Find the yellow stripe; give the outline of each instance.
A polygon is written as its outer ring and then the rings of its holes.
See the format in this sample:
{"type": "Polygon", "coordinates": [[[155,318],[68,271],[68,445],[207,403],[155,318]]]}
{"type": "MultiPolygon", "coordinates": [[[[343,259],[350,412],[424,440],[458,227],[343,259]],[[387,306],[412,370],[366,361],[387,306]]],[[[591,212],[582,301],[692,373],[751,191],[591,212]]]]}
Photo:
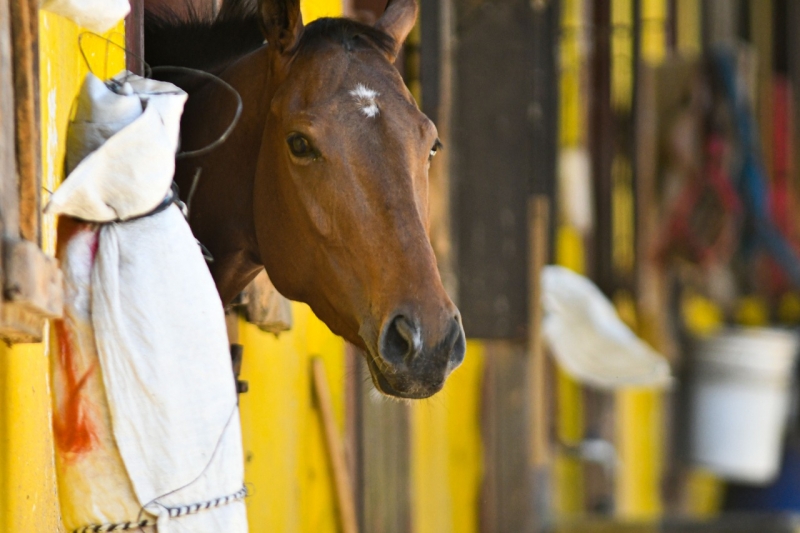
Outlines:
{"type": "MultiPolygon", "coordinates": [[[[584,504],[583,466],[579,459],[565,455],[560,450],[556,452],[553,476],[553,510],[557,518],[570,518],[582,513],[584,504]]],[[[580,385],[559,368],[557,376],[556,431],[560,441],[569,444],[578,444],[583,438],[584,422],[582,393],[580,385]]],[[[556,263],[578,272],[585,272],[584,246],[581,235],[573,228],[563,224],[557,232],[556,251],[556,263]]]]}
{"type": "Polygon", "coordinates": [[[561,146],[570,147],[583,143],[583,101],[581,93],[581,69],[583,61],[581,45],[581,35],[584,30],[583,25],[583,9],[581,0],[564,0],[562,4],[562,16],[561,21],[562,35],[560,51],[561,57],[560,98],[560,128],[561,146]]]}
{"type": "Polygon", "coordinates": [[[335,414],[342,432],[344,419],[344,342],[328,330],[304,304],[293,304],[294,324],[292,331],[276,336],[262,331],[242,320],[239,327],[240,342],[245,347],[241,379],[248,381],[250,390],[239,398],[245,452],[246,482],[253,492],[247,501],[249,525],[253,531],[287,532],[336,532],[337,517],[333,488],[319,416],[313,403],[310,368],[311,357],[318,356],[323,359],[331,390],[335,414]]]}
{"type": "Polygon", "coordinates": [[[451,375],[443,391],[430,399],[414,403],[412,407],[412,471],[413,531],[420,533],[477,533],[479,521],[479,502],[482,474],[482,456],[480,414],[481,379],[484,365],[484,345],[479,341],[468,341],[465,363],[451,375]]]}
{"type": "MultiPolygon", "coordinates": [[[[647,390],[627,390],[616,394],[616,409],[617,445],[620,463],[616,487],[616,512],[621,517],[639,519],[650,519],[658,517],[662,512],[660,489],[664,437],[663,428],[663,399],[661,393],[647,390]]],[[[653,63],[661,62],[666,55],[666,25],[667,5],[665,0],[642,0],[642,34],[641,51],[643,60],[653,63]]],[[[621,190],[615,194],[615,199],[625,206],[615,204],[614,209],[628,215],[615,215],[624,217],[624,225],[632,225],[633,199],[625,183],[617,183],[621,190]]],[[[616,266],[631,270],[630,251],[623,251],[630,243],[614,243],[622,249],[616,257],[621,263],[616,266]]],[[[654,342],[643,329],[638,328],[646,341],[654,342]]],[[[629,240],[628,231],[614,237],[629,240]]],[[[638,321],[643,325],[647,323],[647,317],[643,317],[638,321]]],[[[622,220],[617,229],[622,231],[622,220]]]]}
{"type": "Polygon", "coordinates": [[[701,30],[701,3],[697,0],[677,0],[677,19],[676,23],[677,27],[677,48],[680,54],[686,57],[694,57],[699,56],[702,51],[701,30]]]}
{"type": "Polygon", "coordinates": [[[653,63],[659,63],[664,60],[666,53],[666,32],[667,4],[666,0],[642,0],[642,8],[641,51],[642,57],[645,61],[653,63]]]}
{"type": "Polygon", "coordinates": [[[611,101],[616,110],[626,112],[631,110],[633,93],[633,53],[632,0],[613,0],[612,4],[611,57],[612,70],[611,75],[611,101]]]}
{"type": "MultiPolygon", "coordinates": [[[[581,43],[584,32],[584,8],[582,0],[562,0],[560,55],[561,59],[560,90],[560,149],[579,147],[585,145],[584,99],[581,90],[582,69],[585,59],[581,43]]],[[[554,458],[553,481],[553,510],[557,518],[569,518],[582,512],[584,499],[583,474],[581,461],[557,451],[554,458]]],[[[583,406],[580,386],[560,370],[556,385],[557,400],[555,425],[560,439],[572,443],[580,441],[583,436],[583,406]]],[[[584,246],[581,234],[572,226],[561,224],[557,229],[555,248],[555,262],[582,274],[585,270],[584,246]]]]}
{"type": "Polygon", "coordinates": [[[56,531],[59,526],[59,517],[53,456],[53,448],[47,356],[41,344],[20,345],[10,348],[3,344],[0,348],[0,532],[23,532],[56,531]]]}

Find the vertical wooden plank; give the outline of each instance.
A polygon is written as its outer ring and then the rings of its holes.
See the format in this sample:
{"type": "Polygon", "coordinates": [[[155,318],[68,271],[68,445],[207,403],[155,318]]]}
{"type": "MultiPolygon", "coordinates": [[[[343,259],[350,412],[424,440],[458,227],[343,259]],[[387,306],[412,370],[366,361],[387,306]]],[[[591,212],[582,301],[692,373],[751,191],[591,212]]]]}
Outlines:
{"type": "Polygon", "coordinates": [[[423,112],[436,124],[441,141],[446,148],[432,162],[429,172],[429,200],[430,238],[437,260],[439,270],[445,289],[454,301],[458,300],[458,285],[456,279],[456,249],[453,232],[451,168],[455,151],[448,148],[452,145],[451,124],[453,97],[453,75],[452,0],[433,0],[421,3],[420,24],[421,29],[420,72],[422,97],[421,104],[423,112]]]}
{"type": "Polygon", "coordinates": [[[529,309],[528,346],[527,391],[529,410],[528,426],[530,434],[529,445],[529,468],[532,474],[536,526],[539,530],[549,519],[551,486],[550,482],[551,444],[549,391],[546,356],[543,335],[541,329],[543,315],[541,285],[541,277],[543,269],[548,260],[550,224],[550,199],[544,195],[534,195],[529,202],[529,288],[530,294],[529,309]]]}
{"type": "Polygon", "coordinates": [[[345,350],[344,392],[345,396],[345,426],[344,430],[345,450],[347,457],[350,477],[352,481],[356,507],[356,514],[360,531],[365,531],[363,520],[364,513],[363,504],[363,447],[361,443],[361,436],[363,429],[363,388],[369,385],[364,381],[362,373],[364,362],[360,351],[351,344],[347,344],[345,350]]]}
{"type": "Polygon", "coordinates": [[[39,197],[41,164],[38,113],[38,13],[35,2],[31,0],[17,0],[10,3],[12,41],[13,45],[15,115],[16,125],[16,146],[17,168],[19,179],[19,228],[21,237],[38,244],[40,240],[39,224],[40,202],[39,197]]]}
{"type": "Polygon", "coordinates": [[[750,0],[749,9],[751,41],[756,51],[757,58],[758,84],[758,95],[752,95],[754,108],[757,114],[758,132],[765,174],[768,182],[772,180],[774,175],[773,118],[774,109],[773,100],[773,59],[773,0],[750,0]]]}
{"type": "Polygon", "coordinates": [[[529,177],[529,191],[532,196],[529,200],[528,245],[529,294],[528,313],[528,348],[529,352],[527,386],[529,410],[529,466],[531,474],[534,527],[539,531],[549,519],[551,514],[552,473],[550,398],[551,388],[545,350],[541,329],[542,313],[540,280],[543,266],[549,261],[557,218],[554,207],[557,183],[559,96],[558,58],[559,46],[559,2],[551,1],[533,2],[534,58],[533,83],[533,166],[536,170],[529,177]]]}
{"type": "Polygon", "coordinates": [[[144,66],[143,62],[144,54],[144,0],[130,0],[131,10],[125,20],[125,46],[128,53],[126,56],[126,69],[139,75],[144,75],[144,66]]]}
{"type": "Polygon", "coordinates": [[[796,31],[800,26],[800,3],[796,0],[788,0],[787,5],[787,17],[785,22],[787,37],[787,56],[789,75],[793,98],[792,102],[794,115],[793,120],[794,129],[793,134],[794,144],[792,148],[794,157],[793,166],[792,182],[793,192],[796,197],[800,199],[800,53],[796,52],[800,49],[800,31],[796,31]]]}
{"type": "Polygon", "coordinates": [[[550,228],[547,237],[549,242],[546,254],[550,255],[558,214],[555,206],[557,187],[557,171],[560,128],[559,123],[559,75],[560,31],[559,24],[561,11],[560,2],[552,0],[533,2],[532,27],[534,35],[533,44],[533,100],[531,104],[532,138],[532,170],[529,176],[529,194],[547,197],[550,203],[548,224],[550,228]]]}
{"type": "Polygon", "coordinates": [[[589,130],[596,220],[593,238],[593,258],[591,270],[593,279],[606,295],[613,295],[614,277],[612,257],[613,228],[612,213],[613,197],[611,174],[614,149],[613,140],[613,120],[611,102],[611,0],[602,0],[595,3],[592,15],[593,31],[593,56],[591,60],[590,74],[591,92],[589,130]]]}
{"type": "Polygon", "coordinates": [[[703,0],[703,12],[702,16],[703,26],[703,35],[704,47],[709,48],[717,46],[725,46],[730,47],[735,45],[737,40],[737,29],[740,18],[740,2],[735,0],[703,0]]]}
{"type": "Polygon", "coordinates": [[[484,379],[483,431],[486,469],[482,502],[481,533],[528,533],[534,530],[534,511],[530,471],[528,467],[528,405],[525,380],[525,371],[528,359],[525,344],[504,341],[488,341],[484,343],[486,356],[486,371],[484,379]]]}
{"type": "Polygon", "coordinates": [[[535,112],[532,87],[534,62],[531,2],[524,0],[501,0],[492,2],[454,1],[458,44],[455,54],[455,78],[453,116],[454,181],[457,185],[454,206],[458,263],[459,303],[466,331],[472,338],[525,339],[527,322],[527,284],[526,193],[530,175],[538,171],[533,166],[532,149],[533,129],[531,117],[535,112]],[[497,80],[515,80],[508,84],[497,80]]]}
{"type": "Polygon", "coordinates": [[[358,533],[359,529],[357,523],[354,497],[346,461],[343,443],[333,412],[333,402],[324,363],[322,359],[314,357],[311,361],[311,367],[313,386],[323,428],[328,458],[330,462],[335,489],[334,493],[339,515],[339,524],[343,533],[358,533]]]}
{"type": "MultiPolygon", "coordinates": [[[[363,432],[361,436],[361,444],[363,452],[363,516],[364,531],[379,533],[408,533],[412,532],[411,485],[410,475],[411,469],[409,418],[409,405],[382,397],[370,384],[364,388],[362,399],[363,413],[363,432]]],[[[370,380],[366,364],[362,364],[362,377],[366,382],[370,380]]]]}
{"type": "MultiPolygon", "coordinates": [[[[13,55],[11,43],[11,25],[9,4],[8,0],[0,0],[0,258],[3,257],[3,237],[7,235],[13,237],[19,236],[18,185],[15,152],[15,115],[13,73],[13,55]]],[[[2,264],[0,264],[0,284],[4,277],[2,264]]],[[[2,306],[2,298],[0,298],[0,306],[2,306]]]]}

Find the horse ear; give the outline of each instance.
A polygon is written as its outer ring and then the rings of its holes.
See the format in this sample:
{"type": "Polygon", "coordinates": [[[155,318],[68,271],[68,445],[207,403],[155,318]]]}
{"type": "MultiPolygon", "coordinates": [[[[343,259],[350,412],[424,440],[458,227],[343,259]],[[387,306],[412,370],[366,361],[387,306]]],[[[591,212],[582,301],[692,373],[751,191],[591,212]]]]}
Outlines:
{"type": "Polygon", "coordinates": [[[393,52],[394,58],[398,55],[401,49],[403,43],[414,26],[416,21],[418,10],[417,0],[388,0],[388,4],[384,13],[376,23],[375,27],[390,35],[395,40],[395,47],[393,52]]]}
{"type": "Polygon", "coordinates": [[[300,7],[300,0],[259,0],[262,30],[270,47],[274,47],[280,53],[284,53],[292,48],[299,39],[303,29],[303,25],[300,7]]]}

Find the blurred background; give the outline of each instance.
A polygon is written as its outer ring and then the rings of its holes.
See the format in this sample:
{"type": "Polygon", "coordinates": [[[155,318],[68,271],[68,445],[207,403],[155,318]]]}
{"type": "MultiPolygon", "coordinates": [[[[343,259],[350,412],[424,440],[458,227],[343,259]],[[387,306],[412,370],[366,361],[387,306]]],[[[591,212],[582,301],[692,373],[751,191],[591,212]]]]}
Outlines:
{"type": "MultiPolygon", "coordinates": [[[[656,524],[668,530],[769,531],[797,528],[790,515],[800,509],[800,452],[797,428],[795,362],[800,311],[797,201],[799,191],[798,84],[800,80],[800,3],[794,0],[449,0],[423,2],[418,30],[407,43],[401,67],[423,110],[438,123],[446,149],[432,170],[433,242],[446,280],[459,305],[471,343],[466,372],[474,372],[476,389],[459,388],[458,374],[446,396],[450,461],[479,472],[471,498],[452,487],[452,527],[440,531],[622,530],[625,523],[656,524]],[[621,355],[630,347],[600,342],[616,334],[590,310],[600,303],[577,289],[565,296],[541,281],[542,264],[558,264],[593,280],[630,330],[668,361],[673,380],[669,387],[636,386],[612,366],[634,362],[621,355]],[[480,435],[454,429],[463,405],[447,395],[475,395],[480,435]],[[596,338],[603,349],[565,346],[568,335],[596,338]],[[481,454],[465,455],[453,441],[476,439],[481,454]],[[477,511],[469,527],[457,516],[477,511]]],[[[383,2],[354,1],[349,8],[355,16],[380,12],[383,2]]],[[[422,496],[412,489],[412,506],[425,506],[422,496]]]]}

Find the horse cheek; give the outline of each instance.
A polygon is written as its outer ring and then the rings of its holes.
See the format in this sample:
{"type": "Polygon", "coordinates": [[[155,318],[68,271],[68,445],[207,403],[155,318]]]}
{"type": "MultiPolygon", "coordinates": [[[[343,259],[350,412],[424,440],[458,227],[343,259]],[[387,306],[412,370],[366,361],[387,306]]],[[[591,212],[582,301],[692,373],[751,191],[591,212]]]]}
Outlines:
{"type": "Polygon", "coordinates": [[[323,207],[321,204],[316,201],[308,202],[307,208],[309,219],[316,230],[321,236],[327,238],[331,236],[332,232],[332,221],[330,216],[323,207]]]}

